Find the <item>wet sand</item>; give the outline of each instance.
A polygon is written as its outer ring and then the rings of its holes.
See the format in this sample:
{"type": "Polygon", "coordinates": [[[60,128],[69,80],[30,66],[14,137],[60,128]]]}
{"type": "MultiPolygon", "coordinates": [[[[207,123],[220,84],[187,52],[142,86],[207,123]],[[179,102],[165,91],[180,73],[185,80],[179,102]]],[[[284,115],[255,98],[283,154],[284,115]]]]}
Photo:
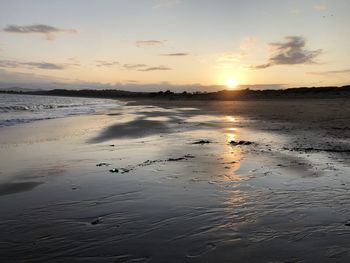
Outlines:
{"type": "Polygon", "coordinates": [[[292,100],[287,101],[217,102],[139,101],[93,115],[35,122],[18,126],[1,128],[0,145],[0,261],[5,262],[311,262],[350,262],[350,100],[292,100]],[[241,140],[252,144],[239,144],[241,140]]]}

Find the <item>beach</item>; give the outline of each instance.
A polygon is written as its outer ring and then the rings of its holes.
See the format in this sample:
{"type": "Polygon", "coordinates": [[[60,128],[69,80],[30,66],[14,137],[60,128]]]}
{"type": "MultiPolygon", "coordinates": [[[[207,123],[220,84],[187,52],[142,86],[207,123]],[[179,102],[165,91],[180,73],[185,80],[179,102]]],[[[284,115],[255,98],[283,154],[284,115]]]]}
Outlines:
{"type": "Polygon", "coordinates": [[[115,106],[101,107],[92,112],[40,120],[0,127],[0,261],[5,262],[313,262],[350,262],[350,206],[349,202],[350,180],[350,101],[339,99],[329,100],[323,99],[235,101],[179,101],[159,100],[115,101],[115,106]]]}

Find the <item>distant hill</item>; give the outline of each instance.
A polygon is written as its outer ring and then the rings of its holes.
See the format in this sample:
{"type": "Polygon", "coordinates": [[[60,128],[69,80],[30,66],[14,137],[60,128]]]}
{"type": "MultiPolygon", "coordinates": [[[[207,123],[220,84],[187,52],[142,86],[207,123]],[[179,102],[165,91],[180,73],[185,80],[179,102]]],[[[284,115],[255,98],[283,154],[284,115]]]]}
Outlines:
{"type": "Polygon", "coordinates": [[[114,90],[110,89],[106,90],[93,90],[89,89],[79,90],[53,89],[55,90],[35,90],[21,89],[20,87],[16,87],[0,90],[0,93],[21,94],[39,95],[62,96],[88,97],[103,98],[130,99],[146,99],[159,100],[163,99],[172,100],[253,100],[276,99],[323,99],[346,98],[350,98],[350,85],[339,87],[332,86],[330,87],[306,87],[272,90],[252,90],[248,89],[240,90],[224,90],[216,92],[187,92],[175,93],[170,91],[150,92],[135,92],[119,90],[114,90]]]}
{"type": "Polygon", "coordinates": [[[0,92],[3,91],[7,91],[22,92],[36,92],[41,91],[40,89],[36,89],[24,88],[16,86],[12,87],[4,88],[0,88],[0,92]]]}

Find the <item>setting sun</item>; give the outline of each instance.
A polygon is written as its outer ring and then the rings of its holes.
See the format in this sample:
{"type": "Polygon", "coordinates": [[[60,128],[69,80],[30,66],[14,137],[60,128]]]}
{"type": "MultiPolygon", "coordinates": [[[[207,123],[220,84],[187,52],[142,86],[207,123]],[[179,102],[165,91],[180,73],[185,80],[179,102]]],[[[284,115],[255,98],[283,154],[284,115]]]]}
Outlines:
{"type": "Polygon", "coordinates": [[[226,81],[226,85],[229,89],[233,89],[237,87],[238,83],[239,82],[235,79],[229,79],[226,81]]]}

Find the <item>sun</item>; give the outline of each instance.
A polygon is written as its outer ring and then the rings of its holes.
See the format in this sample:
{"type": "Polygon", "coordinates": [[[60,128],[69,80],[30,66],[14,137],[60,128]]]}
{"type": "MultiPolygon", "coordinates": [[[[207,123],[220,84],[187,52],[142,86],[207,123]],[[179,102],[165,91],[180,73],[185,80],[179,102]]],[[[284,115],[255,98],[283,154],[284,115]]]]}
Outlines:
{"type": "Polygon", "coordinates": [[[237,87],[238,83],[239,82],[235,79],[231,78],[226,81],[226,85],[229,89],[233,89],[237,87]]]}

